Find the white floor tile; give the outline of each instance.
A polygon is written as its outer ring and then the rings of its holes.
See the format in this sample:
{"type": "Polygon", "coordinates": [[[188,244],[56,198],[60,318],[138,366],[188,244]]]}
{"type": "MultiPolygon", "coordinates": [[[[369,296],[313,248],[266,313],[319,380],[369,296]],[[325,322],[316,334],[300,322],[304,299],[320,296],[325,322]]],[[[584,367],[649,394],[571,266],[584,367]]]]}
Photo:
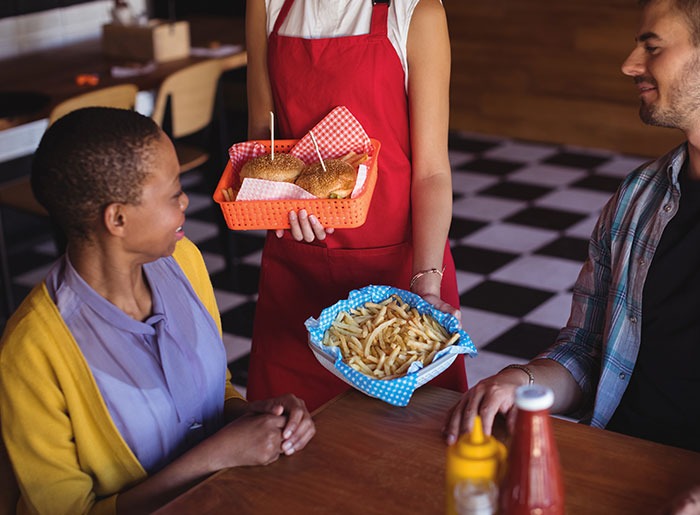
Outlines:
{"type": "Polygon", "coordinates": [[[215,289],[214,292],[218,307],[220,312],[223,313],[249,301],[250,297],[232,292],[215,289]]]}
{"type": "Polygon", "coordinates": [[[53,263],[37,268],[32,270],[26,273],[13,277],[13,282],[23,286],[31,288],[43,280],[46,276],[53,263]]]}
{"type": "Polygon", "coordinates": [[[453,171],[452,176],[452,187],[454,192],[465,194],[473,193],[489,187],[499,182],[499,179],[494,176],[472,172],[453,171]]]}
{"type": "Polygon", "coordinates": [[[491,275],[492,279],[522,286],[551,291],[563,291],[573,286],[581,267],[581,263],[554,257],[533,255],[521,257],[501,268],[491,275]]]}
{"type": "Polygon", "coordinates": [[[610,160],[599,167],[596,168],[596,173],[616,177],[623,178],[641,165],[651,160],[650,158],[616,155],[610,160]]]}
{"type": "Polygon", "coordinates": [[[210,207],[212,203],[212,200],[210,196],[196,193],[191,193],[193,194],[188,194],[189,202],[187,212],[196,212],[210,207]]]}
{"type": "Polygon", "coordinates": [[[501,335],[510,329],[518,323],[518,319],[516,318],[476,309],[461,307],[461,322],[464,329],[469,335],[477,349],[481,348],[497,337],[501,335]]]}
{"type": "Polygon", "coordinates": [[[483,275],[457,270],[456,273],[459,293],[461,294],[469,290],[478,284],[484,281],[484,277],[483,275]]]}
{"type": "Polygon", "coordinates": [[[518,162],[535,162],[547,158],[558,151],[557,146],[549,145],[509,141],[497,147],[484,153],[485,157],[497,159],[510,160],[518,162]]]}
{"type": "Polygon", "coordinates": [[[603,192],[597,192],[576,188],[572,188],[565,190],[557,191],[539,198],[535,203],[537,206],[564,210],[574,212],[587,214],[599,211],[611,196],[611,193],[603,192]]]}
{"type": "Polygon", "coordinates": [[[505,223],[495,223],[479,230],[460,241],[471,246],[503,251],[519,253],[530,252],[541,247],[557,238],[559,236],[558,232],[554,231],[505,223]]]}
{"type": "Polygon", "coordinates": [[[572,296],[571,292],[567,292],[556,295],[527,315],[524,319],[527,322],[533,323],[556,329],[562,328],[566,323],[570,314],[572,296]]]}
{"type": "Polygon", "coordinates": [[[548,187],[562,187],[572,183],[586,176],[587,172],[577,169],[545,164],[533,164],[508,175],[508,180],[513,181],[548,187]]]}
{"type": "Polygon", "coordinates": [[[597,221],[599,217],[599,212],[596,212],[585,219],[572,226],[565,231],[565,234],[568,236],[575,237],[588,240],[590,237],[597,221]]]}
{"type": "Polygon", "coordinates": [[[213,253],[207,252],[202,252],[202,255],[205,262],[206,267],[210,275],[217,273],[225,269],[226,265],[224,257],[220,254],[213,253]]]}
{"type": "Polygon", "coordinates": [[[218,228],[216,224],[208,222],[205,222],[191,218],[190,218],[185,221],[184,229],[186,236],[195,243],[201,242],[214,237],[218,234],[218,228]]]}
{"type": "Polygon", "coordinates": [[[473,159],[474,154],[465,152],[451,150],[448,152],[448,156],[451,167],[454,168],[462,165],[473,159]]]}
{"type": "Polygon", "coordinates": [[[227,355],[227,361],[230,363],[235,360],[245,356],[250,353],[251,347],[251,340],[249,339],[226,333],[223,333],[223,340],[227,355]]]}

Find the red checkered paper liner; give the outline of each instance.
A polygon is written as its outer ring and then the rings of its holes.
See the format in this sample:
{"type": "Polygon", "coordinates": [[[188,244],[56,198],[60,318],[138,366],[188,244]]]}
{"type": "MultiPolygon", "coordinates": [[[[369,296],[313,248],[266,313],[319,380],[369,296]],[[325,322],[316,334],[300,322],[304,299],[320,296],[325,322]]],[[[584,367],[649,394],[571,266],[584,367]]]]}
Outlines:
{"type": "MultiPolygon", "coordinates": [[[[318,144],[322,159],[341,157],[352,151],[359,154],[366,153],[371,155],[372,147],[370,139],[359,122],[345,106],[338,106],[319,122],[312,130],[318,144]]],[[[302,137],[292,149],[290,153],[298,157],[308,164],[319,161],[310,133],[302,137]]]]}

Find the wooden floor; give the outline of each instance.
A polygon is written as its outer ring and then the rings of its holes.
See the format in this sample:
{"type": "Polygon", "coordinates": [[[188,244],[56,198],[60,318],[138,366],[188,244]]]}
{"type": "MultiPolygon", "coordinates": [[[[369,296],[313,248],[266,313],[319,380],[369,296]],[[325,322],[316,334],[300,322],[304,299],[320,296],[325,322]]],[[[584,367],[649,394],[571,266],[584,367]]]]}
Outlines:
{"type": "Polygon", "coordinates": [[[653,156],[661,154],[684,138],[679,131],[646,126],[639,120],[637,92],[631,79],[621,73],[620,66],[633,47],[640,12],[635,0],[491,0],[483,2],[444,0],[451,34],[453,62],[451,101],[451,128],[539,141],[556,142],[609,149],[624,153],[653,156]]]}

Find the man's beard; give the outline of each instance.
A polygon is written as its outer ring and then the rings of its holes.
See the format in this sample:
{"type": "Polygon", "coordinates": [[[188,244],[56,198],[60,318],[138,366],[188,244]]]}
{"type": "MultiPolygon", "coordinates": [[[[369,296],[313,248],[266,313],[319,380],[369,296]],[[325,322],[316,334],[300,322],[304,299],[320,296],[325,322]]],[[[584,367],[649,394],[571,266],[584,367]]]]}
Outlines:
{"type": "MultiPolygon", "coordinates": [[[[668,88],[666,107],[660,107],[658,103],[645,104],[644,102],[640,105],[639,114],[642,121],[647,124],[661,127],[676,128],[683,130],[688,129],[697,122],[697,117],[700,112],[700,53],[684,65],[679,75],[668,88]]],[[[639,79],[648,82],[658,88],[656,81],[650,78],[639,79]]],[[[657,88],[657,103],[659,98],[657,88]]]]}

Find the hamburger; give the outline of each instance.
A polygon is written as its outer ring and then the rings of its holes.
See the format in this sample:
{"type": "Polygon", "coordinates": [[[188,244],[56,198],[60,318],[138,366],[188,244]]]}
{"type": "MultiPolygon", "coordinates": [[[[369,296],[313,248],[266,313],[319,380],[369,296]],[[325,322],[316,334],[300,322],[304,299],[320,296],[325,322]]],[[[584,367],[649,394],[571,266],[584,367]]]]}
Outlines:
{"type": "Polygon", "coordinates": [[[246,162],[243,166],[240,172],[240,179],[251,178],[293,183],[298,177],[305,165],[302,160],[288,153],[275,153],[274,160],[271,154],[265,154],[252,159],[246,162]]]}
{"type": "Polygon", "coordinates": [[[323,162],[327,170],[324,170],[320,161],[304,168],[294,183],[319,198],[330,198],[341,199],[349,197],[352,192],[356,182],[357,176],[357,171],[351,164],[343,160],[337,159],[328,159],[323,162]]]}

